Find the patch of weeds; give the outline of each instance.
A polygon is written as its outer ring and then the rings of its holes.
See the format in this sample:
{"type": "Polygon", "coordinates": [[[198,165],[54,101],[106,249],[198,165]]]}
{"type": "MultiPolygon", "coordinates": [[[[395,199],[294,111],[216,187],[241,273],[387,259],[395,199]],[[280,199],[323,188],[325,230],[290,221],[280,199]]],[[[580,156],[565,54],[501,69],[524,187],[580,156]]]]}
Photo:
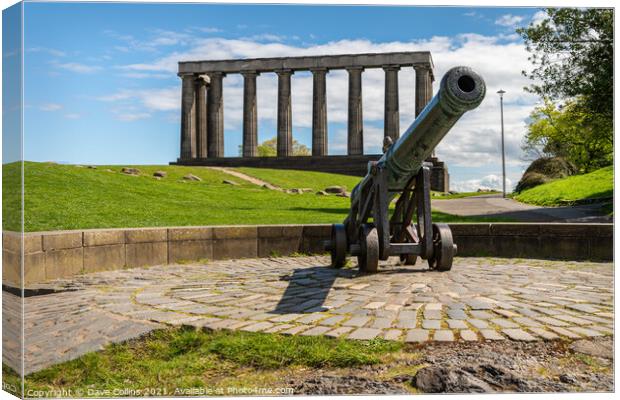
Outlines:
{"type": "Polygon", "coordinates": [[[381,374],[381,378],[385,380],[390,380],[399,377],[404,376],[408,376],[412,378],[416,375],[419,370],[428,366],[429,364],[421,363],[414,365],[397,365],[393,367],[388,368],[385,372],[381,374]]]}
{"type": "Polygon", "coordinates": [[[585,354],[577,353],[573,355],[577,360],[586,365],[594,372],[603,372],[609,369],[607,366],[603,365],[595,358],[585,354]]]}
{"type": "Polygon", "coordinates": [[[20,376],[10,367],[4,363],[2,363],[2,389],[16,396],[20,397],[22,381],[20,376]]]}
{"type": "Polygon", "coordinates": [[[289,257],[307,257],[311,255],[310,253],[302,252],[294,252],[289,255],[289,257]]]}
{"type": "Polygon", "coordinates": [[[173,263],[181,265],[196,264],[207,264],[209,261],[209,259],[205,258],[202,258],[198,259],[183,259],[177,260],[173,263]]]}
{"type": "Polygon", "coordinates": [[[270,253],[270,257],[273,258],[277,258],[282,256],[281,253],[275,250],[272,250],[270,253]]]}
{"type": "MultiPolygon", "coordinates": [[[[26,389],[46,390],[55,389],[81,389],[86,393],[87,388],[105,389],[158,387],[167,389],[169,395],[177,388],[208,387],[225,381],[233,386],[242,386],[250,382],[272,382],[296,368],[344,368],[381,363],[387,356],[400,350],[404,346],[400,343],[377,339],[366,342],[320,337],[290,336],[249,332],[205,331],[184,327],[154,331],[141,338],[118,344],[107,345],[103,350],[86,354],[77,359],[59,364],[26,376],[26,389]]],[[[4,372],[6,382],[19,378],[4,372]]]]}
{"type": "Polygon", "coordinates": [[[536,368],[536,373],[540,376],[544,378],[547,378],[553,375],[551,373],[545,366],[540,366],[536,368]]]}
{"type": "Polygon", "coordinates": [[[396,351],[401,348],[401,344],[380,339],[376,339],[366,342],[351,341],[342,339],[334,339],[323,337],[289,336],[274,334],[268,334],[241,332],[235,332],[224,335],[216,335],[209,345],[209,351],[224,359],[240,365],[252,366],[258,368],[277,368],[289,365],[300,365],[317,368],[326,367],[349,367],[379,363],[381,355],[396,351]]]}

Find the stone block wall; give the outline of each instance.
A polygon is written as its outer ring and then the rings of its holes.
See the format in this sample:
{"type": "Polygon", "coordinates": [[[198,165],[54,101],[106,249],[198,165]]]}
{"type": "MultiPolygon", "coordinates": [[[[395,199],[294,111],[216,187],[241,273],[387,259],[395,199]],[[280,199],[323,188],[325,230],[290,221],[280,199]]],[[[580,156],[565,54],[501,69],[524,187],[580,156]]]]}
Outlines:
{"type": "MultiPolygon", "coordinates": [[[[40,232],[26,233],[23,237],[24,277],[26,286],[59,278],[65,278],[80,274],[126,268],[169,264],[186,261],[285,256],[295,253],[325,253],[322,242],[330,238],[331,225],[264,225],[260,226],[227,226],[115,229],[40,232]]],[[[458,256],[483,256],[583,260],[613,260],[613,224],[496,223],[479,223],[475,224],[450,224],[458,250],[458,256]]],[[[19,286],[21,256],[19,251],[21,237],[19,233],[4,231],[3,236],[3,283],[10,286],[19,286]]]]}

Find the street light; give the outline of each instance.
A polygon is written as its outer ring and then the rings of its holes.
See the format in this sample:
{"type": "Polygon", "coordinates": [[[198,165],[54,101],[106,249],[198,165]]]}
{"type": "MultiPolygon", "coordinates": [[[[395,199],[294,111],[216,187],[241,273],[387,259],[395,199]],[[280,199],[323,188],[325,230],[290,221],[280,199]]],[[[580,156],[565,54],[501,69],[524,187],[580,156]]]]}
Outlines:
{"type": "Polygon", "coordinates": [[[500,98],[500,103],[501,125],[501,139],[502,161],[503,187],[503,198],[507,197],[506,196],[506,180],[505,159],[504,136],[504,129],[503,106],[503,94],[506,93],[505,91],[500,89],[497,93],[499,94],[500,98]]]}

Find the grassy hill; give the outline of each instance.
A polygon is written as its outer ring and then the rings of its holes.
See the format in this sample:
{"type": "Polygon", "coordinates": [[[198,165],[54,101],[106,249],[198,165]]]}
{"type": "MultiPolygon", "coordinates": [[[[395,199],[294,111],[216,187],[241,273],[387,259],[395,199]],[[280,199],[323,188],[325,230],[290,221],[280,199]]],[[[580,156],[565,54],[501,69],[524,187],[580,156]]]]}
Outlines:
{"type": "MultiPolygon", "coordinates": [[[[291,194],[265,189],[221,172],[201,167],[159,166],[134,166],[141,171],[140,177],[120,173],[121,166],[98,166],[94,169],[72,165],[26,162],[24,175],[25,183],[25,231],[98,228],[235,224],[331,223],[342,221],[348,212],[349,199],[335,196],[318,196],[314,193],[291,194]],[[157,180],[151,175],[157,170],[168,172],[165,178],[157,180]],[[181,178],[190,173],[200,177],[202,181],[186,181],[181,178]],[[223,179],[235,181],[237,186],[222,183],[223,179]]],[[[242,169],[247,173],[286,188],[312,188],[318,190],[330,185],[341,185],[350,190],[360,178],[339,175],[309,172],[242,169]]],[[[19,196],[12,188],[19,184],[19,169],[17,164],[3,165],[3,211],[4,229],[19,230],[19,196]]],[[[435,220],[448,222],[472,220],[434,212],[435,220]]]]}
{"type": "Polygon", "coordinates": [[[566,205],[571,203],[589,199],[607,198],[613,196],[613,166],[609,166],[587,174],[572,176],[546,183],[524,191],[514,197],[517,201],[544,206],[566,205]]]}
{"type": "Polygon", "coordinates": [[[311,188],[316,191],[325,189],[326,187],[335,185],[343,187],[350,192],[353,188],[361,179],[360,177],[319,172],[292,170],[281,170],[257,168],[236,168],[237,170],[246,174],[263,180],[279,187],[290,189],[293,188],[311,188]]]}

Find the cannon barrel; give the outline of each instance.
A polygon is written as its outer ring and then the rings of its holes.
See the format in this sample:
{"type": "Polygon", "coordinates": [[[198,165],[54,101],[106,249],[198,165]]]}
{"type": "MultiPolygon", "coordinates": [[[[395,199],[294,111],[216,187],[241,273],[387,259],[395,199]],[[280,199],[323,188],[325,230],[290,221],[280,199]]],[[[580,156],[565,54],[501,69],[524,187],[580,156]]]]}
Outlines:
{"type": "MultiPolygon", "coordinates": [[[[404,133],[383,155],[378,161],[387,171],[387,184],[390,191],[402,190],[411,178],[415,176],[423,165],[424,161],[431,155],[432,151],[464,113],[477,107],[485,96],[486,86],[482,77],[468,67],[460,66],[451,69],[443,76],[438,92],[404,133]]],[[[370,180],[368,174],[352,191],[351,200],[353,204],[357,201],[361,190],[370,180]]]]}

